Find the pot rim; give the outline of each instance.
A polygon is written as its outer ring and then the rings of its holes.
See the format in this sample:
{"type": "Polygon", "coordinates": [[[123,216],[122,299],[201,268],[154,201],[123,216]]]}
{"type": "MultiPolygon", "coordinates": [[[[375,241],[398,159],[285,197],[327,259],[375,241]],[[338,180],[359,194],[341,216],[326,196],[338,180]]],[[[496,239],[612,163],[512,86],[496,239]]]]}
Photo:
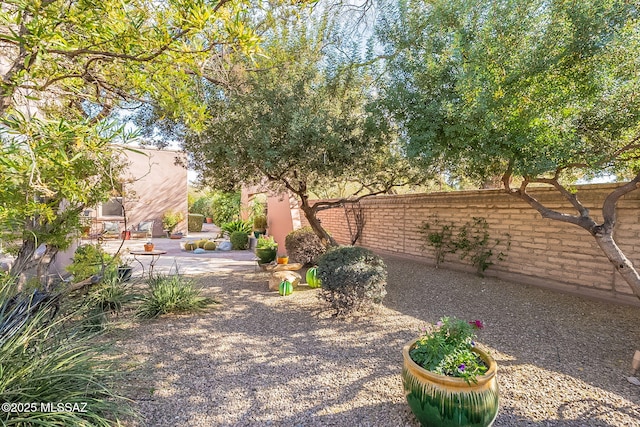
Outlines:
{"type": "Polygon", "coordinates": [[[409,342],[404,346],[402,351],[405,367],[411,371],[415,376],[429,381],[451,387],[466,388],[476,388],[480,389],[489,387],[497,372],[497,364],[494,358],[485,351],[474,345],[472,351],[478,353],[488,366],[488,370],[485,374],[476,376],[477,383],[472,382],[468,383],[462,378],[458,377],[454,377],[438,374],[425,369],[412,360],[409,353],[420,338],[418,337],[409,342]]]}

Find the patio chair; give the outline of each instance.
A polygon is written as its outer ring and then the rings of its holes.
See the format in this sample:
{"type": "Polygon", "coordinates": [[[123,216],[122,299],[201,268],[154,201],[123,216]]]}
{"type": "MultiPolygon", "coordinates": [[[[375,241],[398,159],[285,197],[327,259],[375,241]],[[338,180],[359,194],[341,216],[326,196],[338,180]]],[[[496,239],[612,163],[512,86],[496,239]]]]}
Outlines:
{"type": "Polygon", "coordinates": [[[148,221],[143,221],[138,224],[131,232],[131,238],[145,238],[149,239],[152,238],[153,227],[154,225],[154,220],[146,220],[148,221]]]}
{"type": "Polygon", "coordinates": [[[110,222],[106,221],[102,223],[103,225],[103,230],[99,238],[105,239],[114,238],[120,238],[120,227],[118,222],[110,222]]]}

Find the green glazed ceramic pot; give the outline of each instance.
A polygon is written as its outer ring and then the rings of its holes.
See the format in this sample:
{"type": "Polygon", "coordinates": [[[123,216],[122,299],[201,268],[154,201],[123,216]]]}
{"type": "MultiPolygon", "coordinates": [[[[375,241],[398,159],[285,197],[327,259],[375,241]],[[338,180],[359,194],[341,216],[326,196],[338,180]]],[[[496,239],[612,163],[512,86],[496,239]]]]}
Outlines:
{"type": "Polygon", "coordinates": [[[277,253],[277,249],[257,248],[255,254],[256,252],[256,256],[260,259],[260,263],[263,264],[272,262],[276,257],[277,253]]]}
{"type": "Polygon", "coordinates": [[[402,376],[406,400],[423,427],[487,427],[492,425],[498,413],[498,401],[499,395],[496,375],[497,365],[494,359],[487,353],[477,348],[473,348],[487,364],[489,368],[485,375],[477,376],[477,382],[468,384],[464,379],[436,374],[421,367],[412,360],[409,354],[418,339],[414,339],[403,348],[403,367],[402,376]]]}

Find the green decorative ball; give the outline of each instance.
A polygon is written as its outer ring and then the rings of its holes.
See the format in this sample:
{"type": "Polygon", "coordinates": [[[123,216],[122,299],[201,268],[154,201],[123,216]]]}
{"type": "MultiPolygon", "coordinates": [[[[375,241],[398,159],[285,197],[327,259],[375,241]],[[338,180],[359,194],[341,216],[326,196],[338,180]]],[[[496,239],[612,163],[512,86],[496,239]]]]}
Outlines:
{"type": "Polygon", "coordinates": [[[291,282],[287,280],[283,280],[279,285],[279,293],[281,296],[285,296],[289,295],[293,293],[293,286],[291,282]]]}

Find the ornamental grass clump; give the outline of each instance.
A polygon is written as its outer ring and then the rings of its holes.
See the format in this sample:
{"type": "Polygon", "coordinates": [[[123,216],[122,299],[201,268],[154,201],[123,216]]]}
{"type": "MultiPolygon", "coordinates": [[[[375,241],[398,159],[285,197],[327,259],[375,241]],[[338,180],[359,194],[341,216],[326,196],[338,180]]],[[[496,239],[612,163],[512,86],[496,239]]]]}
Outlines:
{"type": "Polygon", "coordinates": [[[0,414],[0,426],[106,426],[121,425],[118,421],[135,415],[128,400],[117,395],[118,367],[112,361],[112,350],[97,340],[97,335],[87,334],[82,322],[82,313],[60,302],[59,296],[36,291],[30,293],[14,291],[14,285],[0,285],[0,393],[3,410],[0,414]]]}
{"type": "Polygon", "coordinates": [[[469,322],[455,318],[443,317],[433,328],[425,330],[423,335],[416,343],[410,354],[411,359],[426,370],[442,375],[462,378],[468,383],[477,381],[476,377],[487,372],[488,366],[473,349],[475,345],[474,341],[476,337],[475,331],[483,327],[483,323],[479,319],[469,322]]]}
{"type": "Polygon", "coordinates": [[[149,291],[143,298],[143,300],[138,310],[138,316],[145,318],[152,318],[157,317],[163,314],[174,313],[191,313],[200,311],[213,302],[211,299],[204,297],[200,295],[200,290],[194,287],[192,281],[182,276],[176,275],[169,276],[163,275],[157,275],[148,280],[149,291]]]}

